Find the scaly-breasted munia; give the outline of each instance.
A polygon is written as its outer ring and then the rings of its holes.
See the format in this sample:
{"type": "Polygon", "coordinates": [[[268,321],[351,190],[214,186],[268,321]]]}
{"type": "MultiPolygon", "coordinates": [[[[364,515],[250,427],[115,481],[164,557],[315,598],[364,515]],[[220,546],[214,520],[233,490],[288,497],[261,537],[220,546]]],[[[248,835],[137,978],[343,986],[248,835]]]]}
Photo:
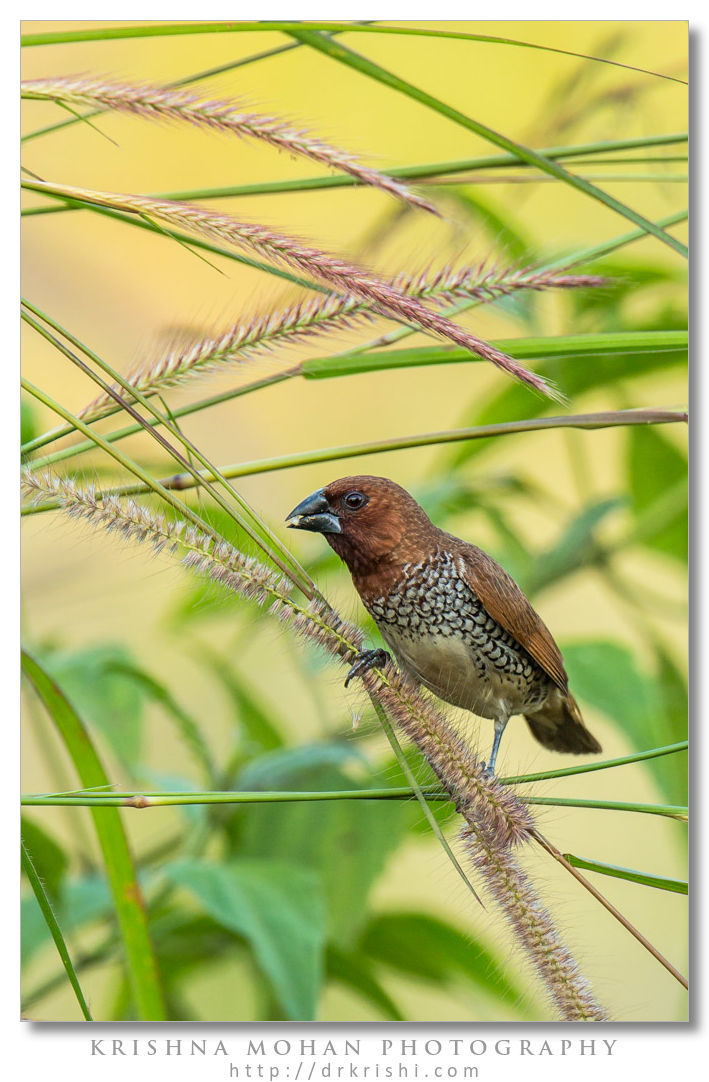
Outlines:
{"type": "MultiPolygon", "coordinates": [[[[321,533],[348,567],[358,593],[404,672],[447,702],[494,721],[495,734],[488,770],[493,773],[501,736],[510,716],[523,714],[534,737],[547,748],[562,752],[585,753],[602,751],[600,745],[586,727],[570,690],[561,654],[549,630],[511,577],[483,550],[436,527],[413,497],[399,485],[386,478],[362,475],[341,478],[308,496],[287,517],[288,526],[321,533]]],[[[384,650],[364,651],[350,671],[348,679],[388,660],[384,650]]]]}

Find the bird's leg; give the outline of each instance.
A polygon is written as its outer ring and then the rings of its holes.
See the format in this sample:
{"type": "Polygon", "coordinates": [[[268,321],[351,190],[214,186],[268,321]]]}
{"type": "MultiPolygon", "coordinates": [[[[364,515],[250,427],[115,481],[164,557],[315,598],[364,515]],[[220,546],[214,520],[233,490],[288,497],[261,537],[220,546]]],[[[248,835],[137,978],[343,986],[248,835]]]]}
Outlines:
{"type": "Polygon", "coordinates": [[[494,737],[490,760],[488,764],[483,763],[483,769],[490,775],[494,775],[495,771],[495,765],[501,738],[509,718],[505,716],[495,719],[494,726],[494,737]]]}
{"type": "Polygon", "coordinates": [[[360,652],[355,662],[349,671],[345,681],[345,687],[347,688],[351,680],[357,677],[361,677],[371,669],[377,667],[382,668],[390,659],[390,655],[383,648],[379,648],[360,652]]]}

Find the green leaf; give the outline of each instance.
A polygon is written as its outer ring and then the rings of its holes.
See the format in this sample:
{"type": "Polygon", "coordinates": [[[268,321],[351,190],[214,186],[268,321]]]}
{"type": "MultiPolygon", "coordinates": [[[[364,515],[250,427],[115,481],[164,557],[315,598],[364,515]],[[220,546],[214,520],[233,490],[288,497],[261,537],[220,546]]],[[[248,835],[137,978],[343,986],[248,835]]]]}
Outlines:
{"type": "Polygon", "coordinates": [[[597,501],[584,508],[569,524],[552,547],[545,551],[537,554],[531,567],[529,577],[523,585],[530,594],[542,590],[562,578],[597,561],[601,551],[595,535],[596,528],[609,514],[623,505],[623,499],[614,497],[597,501]]]}
{"type": "MultiPolygon", "coordinates": [[[[660,746],[685,738],[687,734],[687,716],[681,726],[678,718],[668,715],[665,699],[657,680],[639,668],[632,654],[625,647],[610,641],[588,641],[564,646],[563,655],[573,693],[579,698],[602,712],[616,723],[635,747],[641,750],[653,745],[660,746]]],[[[680,769],[679,765],[669,768],[664,760],[655,759],[647,762],[664,794],[670,798],[676,795],[675,771],[680,769]]],[[[681,757],[677,755],[676,760],[681,763],[681,757]]]]}
{"type": "MultiPolygon", "coordinates": [[[[657,680],[663,703],[663,711],[668,731],[679,734],[680,739],[687,733],[689,710],[687,680],[661,645],[656,644],[655,649],[657,680]]],[[[688,793],[687,759],[683,756],[672,756],[666,762],[662,775],[666,793],[673,802],[687,803],[688,793]]]]}
{"type": "Polygon", "coordinates": [[[206,777],[210,782],[216,775],[216,767],[209,747],[198,724],[174,697],[168,687],[141,668],[131,660],[117,658],[107,663],[106,670],[112,677],[126,676],[139,689],[162,706],[169,718],[174,721],[178,733],[204,771],[206,777]]]}
{"type": "MultiPolygon", "coordinates": [[[[669,330],[572,335],[549,337],[521,337],[491,340],[491,344],[515,359],[540,361],[535,367],[556,382],[567,395],[575,390],[573,383],[568,387],[560,381],[568,366],[580,388],[586,390],[617,378],[617,365],[621,365],[621,374],[633,375],[633,365],[629,365],[628,374],[622,371],[623,364],[636,356],[644,359],[649,353],[663,359],[649,365],[649,369],[680,361],[686,364],[688,335],[686,330],[669,330]],[[593,363],[583,363],[583,358],[593,358],[593,363]]],[[[415,348],[364,352],[358,351],[308,359],[300,366],[301,375],[310,379],[330,378],[384,370],[452,363],[480,363],[480,358],[464,348],[439,345],[428,345],[415,348]]],[[[538,413],[522,412],[519,416],[535,415],[557,404],[530,398],[529,389],[512,384],[507,389],[520,391],[525,404],[537,403],[538,413]]],[[[495,415],[490,418],[486,409],[474,423],[517,419],[504,413],[497,407],[495,415]]],[[[641,371],[649,370],[647,362],[641,371]]]]}
{"type": "Polygon", "coordinates": [[[375,917],[366,928],[361,940],[361,950],[376,960],[412,976],[438,984],[462,977],[480,991],[492,995],[510,1005],[517,1007],[525,996],[524,989],[504,972],[500,963],[480,942],[471,936],[436,918],[416,912],[392,912],[375,917]]]}
{"type": "Polygon", "coordinates": [[[42,827],[24,814],[21,818],[21,831],[22,839],[31,855],[32,862],[37,873],[52,901],[56,902],[68,864],[68,857],[61,845],[42,827]]]}
{"type": "MultiPolygon", "coordinates": [[[[648,427],[629,432],[628,459],[629,485],[633,509],[637,514],[645,511],[655,503],[670,489],[688,477],[688,465],[686,456],[672,443],[655,429],[648,427]]],[[[659,522],[656,532],[644,533],[644,543],[654,549],[686,562],[688,555],[688,529],[686,512],[680,509],[670,522],[659,522]]]]}
{"type": "Polygon", "coordinates": [[[30,883],[35,897],[49,931],[50,931],[85,1020],[92,1021],[91,1015],[80,985],[60,927],[47,894],[34,865],[30,854],[23,839],[21,847],[22,861],[22,868],[30,883]]]}
{"type": "Polygon", "coordinates": [[[204,861],[187,861],[167,866],[165,873],[172,882],[189,890],[208,914],[225,927],[243,936],[250,944],[260,967],[271,983],[274,992],[289,1020],[309,1021],[315,1019],[319,992],[322,984],[325,910],[319,881],[314,874],[295,864],[264,859],[240,860],[217,866],[204,861]]]}
{"type": "MultiPolygon", "coordinates": [[[[119,810],[111,808],[93,808],[91,812],[103,858],[122,938],[131,990],[139,1018],[159,1022],[165,1014],[158,974],[148,929],[144,904],[119,810]]],[[[109,787],[109,781],[93,746],[89,733],[73,707],[57,684],[53,681],[38,662],[22,650],[22,670],[43,703],[63,740],[77,772],[81,785],[86,788],[109,787]]]]}
{"type": "Polygon", "coordinates": [[[386,1021],[406,1021],[395,1003],[377,980],[360,952],[346,954],[329,945],[326,955],[326,970],[328,978],[337,981],[350,988],[376,1008],[386,1021]]]}
{"type": "MultiPolygon", "coordinates": [[[[242,676],[234,671],[224,658],[211,649],[202,649],[202,656],[224,687],[233,705],[236,718],[241,734],[244,755],[249,757],[255,754],[272,751],[282,747],[284,740],[268,709],[264,706],[255,692],[247,686],[242,676]]],[[[231,779],[227,779],[227,783],[231,784],[231,779]]]]}
{"type": "Polygon", "coordinates": [[[134,679],[114,668],[116,664],[130,665],[132,660],[128,651],[122,645],[104,644],[80,650],[58,650],[41,652],[41,661],[69,701],[76,704],[76,710],[107,742],[122,763],[131,768],[139,761],[141,748],[142,712],[142,697],[134,679]]]}
{"type": "MultiPolygon", "coordinates": [[[[250,806],[246,815],[241,817],[240,854],[296,861],[301,866],[317,871],[323,883],[327,905],[327,928],[329,938],[344,947],[352,943],[366,917],[367,897],[370,889],[402,837],[407,818],[405,809],[398,802],[364,801],[333,801],[326,803],[277,804],[250,806]]],[[[359,771],[356,780],[342,766],[360,755],[345,745],[317,745],[271,753],[249,764],[238,779],[238,789],[316,791],[355,790],[369,787],[370,777],[362,778],[359,771]]]]}
{"type": "Polygon", "coordinates": [[[20,405],[20,418],[21,444],[23,445],[34,439],[37,435],[39,430],[36,415],[36,411],[31,402],[22,395],[20,405]]]}
{"type": "Polygon", "coordinates": [[[584,859],[571,854],[564,854],[565,859],[576,868],[594,871],[608,876],[676,893],[688,895],[688,882],[663,877],[601,862],[584,859]]]}

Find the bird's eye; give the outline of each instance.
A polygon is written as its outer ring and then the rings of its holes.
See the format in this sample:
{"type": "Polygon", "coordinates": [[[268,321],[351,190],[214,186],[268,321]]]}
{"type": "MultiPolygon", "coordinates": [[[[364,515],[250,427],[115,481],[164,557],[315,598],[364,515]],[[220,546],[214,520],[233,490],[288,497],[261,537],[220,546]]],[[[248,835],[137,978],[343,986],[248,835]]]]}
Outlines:
{"type": "Polygon", "coordinates": [[[344,502],[347,507],[352,510],[356,510],[362,507],[367,501],[366,497],[360,492],[354,491],[347,494],[344,498],[344,502]]]}

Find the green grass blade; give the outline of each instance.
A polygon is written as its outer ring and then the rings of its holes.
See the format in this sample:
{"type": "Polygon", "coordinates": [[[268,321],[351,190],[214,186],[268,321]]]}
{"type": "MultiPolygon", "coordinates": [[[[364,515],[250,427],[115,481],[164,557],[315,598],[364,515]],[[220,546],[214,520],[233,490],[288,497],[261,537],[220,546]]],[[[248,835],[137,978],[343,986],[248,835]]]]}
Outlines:
{"type": "MultiPolygon", "coordinates": [[[[231,479],[321,463],[425,446],[441,445],[553,429],[573,429],[590,430],[651,424],[686,423],[688,414],[684,411],[656,409],[637,409],[539,418],[373,441],[369,443],[337,446],[221,467],[219,477],[231,479]]],[[[164,484],[151,480],[149,487],[153,489],[158,484],[161,492],[169,492],[171,486],[182,491],[211,480],[213,475],[208,470],[199,472],[199,481],[190,474],[179,474],[165,480],[164,484]]],[[[145,482],[102,490],[97,489],[97,494],[125,496],[140,494],[148,491],[145,482]]],[[[22,516],[42,513],[57,509],[58,503],[47,500],[36,505],[27,503],[21,510],[22,516]]],[[[34,469],[40,469],[57,459],[58,454],[32,464],[34,469]]],[[[32,393],[39,394],[26,381],[22,384],[32,393]]]]}
{"type": "Polygon", "coordinates": [[[22,868],[26,875],[39,905],[73,989],[85,1020],[89,1022],[93,1020],[74,968],[62,933],[47,894],[36,870],[29,852],[23,840],[21,846],[21,854],[22,868]]]}
{"type": "Polygon", "coordinates": [[[400,35],[470,41],[519,47],[553,53],[605,64],[684,84],[686,80],[605,58],[503,37],[476,34],[460,31],[448,31],[407,26],[395,27],[343,22],[289,22],[270,21],[182,23],[139,24],[127,27],[110,27],[79,30],[44,32],[21,35],[21,45],[26,47],[50,44],[143,37],[218,33],[279,31],[296,32],[303,28],[334,33],[364,32],[389,35],[400,35]]]}
{"type": "Polygon", "coordinates": [[[52,335],[24,309],[34,312],[86,354],[139,404],[144,406],[166,430],[194,455],[205,469],[203,478],[184,455],[159,433],[156,425],[149,425],[126,400],[120,400],[122,408],[137,420],[168,452],[181,466],[186,467],[194,482],[204,484],[212,497],[277,566],[309,597],[318,592],[313,582],[278,538],[223,476],[182,432],[157,410],[149,399],[127,383],[119,373],[40,310],[23,300],[22,319],[27,322],[104,390],[111,392],[111,387],[80,358],[74,354],[60,341],[52,335]],[[222,484],[248,518],[232,507],[213,484],[212,479],[222,484]]]}
{"type": "MultiPolygon", "coordinates": [[[[471,882],[452,850],[434,814],[428,806],[427,798],[421,788],[401,746],[393,726],[389,720],[383,707],[376,697],[370,692],[369,696],[383,730],[399,764],[434,834],[448,856],[452,864],[475,899],[484,908],[483,904],[471,882]]],[[[445,799],[450,799],[449,794],[445,794],[445,799]]]]}
{"type": "MultiPolygon", "coordinates": [[[[450,793],[441,791],[439,786],[419,786],[412,772],[406,775],[411,787],[402,787],[350,790],[280,791],[194,791],[126,792],[47,794],[27,794],[22,797],[22,806],[120,806],[141,809],[154,807],[205,804],[257,804],[352,800],[409,800],[415,796],[422,805],[432,802],[451,802],[450,793]]],[[[689,812],[686,806],[564,798],[520,797],[528,804],[633,812],[664,816],[686,821],[689,812]]]]}
{"type": "MultiPolygon", "coordinates": [[[[142,1020],[159,1021],[166,1017],[158,970],[149,933],[142,895],[125,832],[118,811],[109,809],[93,809],[92,814],[123,939],[128,977],[137,1013],[142,1020]]],[[[22,669],[52,718],[62,738],[80,779],[84,786],[108,785],[108,779],[85,726],[61,691],[34,658],[22,650],[22,669]]]]}
{"type": "MultiPolygon", "coordinates": [[[[358,183],[357,179],[346,175],[332,175],[260,182],[216,188],[187,189],[153,194],[155,198],[183,201],[193,201],[353,187],[358,183]]],[[[595,158],[596,155],[622,150],[687,143],[688,133],[671,133],[656,136],[573,145],[556,146],[535,150],[539,154],[552,160],[579,159],[585,164],[590,156],[596,165],[614,163],[619,159],[595,158]]],[[[531,162],[521,162],[516,155],[502,154],[452,161],[417,164],[388,170],[388,175],[401,179],[424,180],[489,169],[532,168],[531,162]]],[[[55,205],[24,209],[22,216],[64,212],[83,208],[83,204],[64,202],[55,205]]],[[[675,159],[664,157],[655,159],[628,158],[618,160],[627,164],[647,160],[670,161],[675,159]]],[[[300,47],[301,42],[294,42],[292,47],[300,47]]],[[[62,121],[63,126],[76,121],[62,121]]],[[[686,156],[675,160],[686,162],[686,156]]]]}
{"type": "Polygon", "coordinates": [[[688,882],[659,876],[601,862],[584,859],[565,852],[564,857],[572,866],[632,882],[684,895],[688,895],[688,882]]]}
{"type": "Polygon", "coordinates": [[[585,763],[576,766],[550,771],[499,778],[501,784],[518,784],[553,779],[621,766],[628,765],[688,750],[688,741],[684,740],[673,744],[640,752],[606,761],[585,763]]]}
{"type": "Polygon", "coordinates": [[[575,799],[567,798],[523,797],[525,803],[551,806],[633,812],[664,816],[687,822],[688,816],[688,810],[686,806],[636,803],[632,802],[575,799]]]}
{"type": "MultiPolygon", "coordinates": [[[[686,351],[688,347],[688,332],[680,330],[665,331],[637,331],[584,334],[539,338],[522,338],[495,340],[493,344],[517,359],[541,360],[554,357],[590,356],[602,354],[686,351]]],[[[428,365],[479,361],[473,355],[458,347],[427,345],[415,349],[389,350],[365,353],[355,352],[311,359],[302,363],[301,371],[304,378],[321,379],[381,370],[428,365]]]]}
{"type": "Polygon", "coordinates": [[[688,247],[631,208],[589,182],[569,172],[557,163],[479,122],[339,43],[308,30],[293,30],[291,35],[308,45],[417,101],[480,136],[564,182],[586,195],[604,204],[610,209],[628,219],[687,259],[688,247]]]}
{"type": "MultiPolygon", "coordinates": [[[[656,409],[637,409],[539,418],[373,441],[369,443],[337,446],[231,465],[222,467],[219,471],[220,478],[231,479],[321,463],[425,446],[442,445],[552,429],[573,429],[590,430],[651,424],[686,423],[688,414],[684,411],[656,409]]],[[[191,474],[178,474],[164,480],[164,484],[151,480],[147,488],[145,482],[100,490],[96,494],[125,496],[141,494],[159,485],[160,492],[170,492],[170,487],[183,491],[212,480],[214,475],[208,470],[198,472],[198,479],[191,474]]],[[[59,508],[59,504],[49,499],[36,504],[25,504],[21,509],[22,516],[42,513],[59,508]]],[[[60,453],[32,464],[34,469],[40,470],[61,457],[60,453]]],[[[22,385],[39,397],[41,392],[24,381],[22,385]]]]}

